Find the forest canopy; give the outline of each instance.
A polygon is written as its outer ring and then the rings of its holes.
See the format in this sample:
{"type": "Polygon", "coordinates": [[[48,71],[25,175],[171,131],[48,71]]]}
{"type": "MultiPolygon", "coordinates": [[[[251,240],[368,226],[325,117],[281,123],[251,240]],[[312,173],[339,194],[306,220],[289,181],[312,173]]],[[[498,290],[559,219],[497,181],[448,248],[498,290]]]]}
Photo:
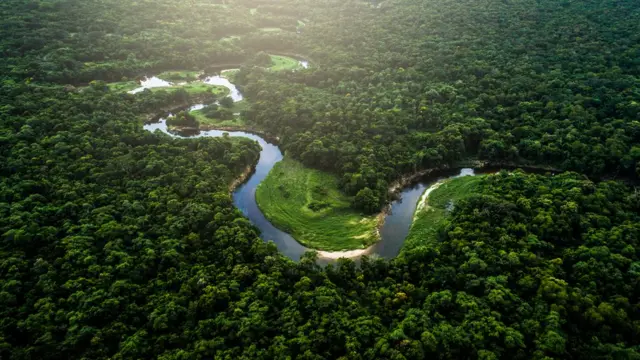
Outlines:
{"type": "MultiPolygon", "coordinates": [[[[636,186],[640,169],[640,3],[635,0],[384,0],[247,0],[137,1],[115,0],[4,0],[0,2],[0,334],[1,359],[462,359],[639,359],[640,199],[636,186]],[[240,67],[234,77],[246,99],[245,124],[277,135],[285,153],[310,168],[332,173],[360,212],[375,212],[388,202],[388,186],[405,175],[432,168],[449,168],[473,159],[499,165],[553,168],[555,175],[505,171],[482,178],[473,194],[458,201],[429,242],[416,239],[393,260],[365,257],[359,263],[345,258],[321,268],[311,252],[296,263],[280,254],[234,206],[228,187],[259,159],[260,146],[251,140],[231,137],[179,139],[143,130],[143,123],[172,108],[196,103],[202,98],[183,89],[126,93],[127,86],[146,76],[163,73],[213,71],[218,68],[240,67]],[[309,59],[313,66],[298,68],[264,55],[309,59]]],[[[197,125],[200,120],[186,113],[176,119],[179,125],[197,125]]],[[[209,108],[213,118],[228,108],[209,108]]]]}

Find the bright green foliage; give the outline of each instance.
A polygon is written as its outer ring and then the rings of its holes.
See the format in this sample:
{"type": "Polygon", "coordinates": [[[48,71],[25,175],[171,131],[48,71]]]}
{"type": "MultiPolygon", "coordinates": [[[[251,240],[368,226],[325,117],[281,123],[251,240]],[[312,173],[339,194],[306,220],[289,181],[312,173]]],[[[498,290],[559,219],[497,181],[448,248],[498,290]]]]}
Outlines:
{"type": "Polygon", "coordinates": [[[423,204],[419,204],[415,214],[414,221],[405,241],[404,250],[410,249],[414,247],[431,243],[437,240],[438,236],[438,231],[442,229],[447,216],[459,201],[473,194],[481,192],[481,185],[484,175],[478,176],[465,176],[444,181],[434,190],[429,195],[423,204]]]}
{"type": "Polygon", "coordinates": [[[289,70],[293,70],[301,68],[298,60],[289,57],[276,55],[270,55],[271,59],[271,65],[269,68],[274,71],[289,70]]]}
{"type": "Polygon", "coordinates": [[[248,103],[244,100],[232,103],[232,107],[229,109],[223,108],[216,104],[212,104],[200,110],[196,110],[189,112],[197,119],[199,123],[206,126],[221,127],[244,127],[246,124],[242,115],[248,108],[248,103]]]}
{"type": "Polygon", "coordinates": [[[193,128],[199,128],[199,123],[196,117],[186,111],[182,111],[172,116],[167,119],[167,125],[170,126],[188,127],[193,128]]]}
{"type": "Polygon", "coordinates": [[[111,91],[118,92],[127,92],[135,89],[141,86],[139,84],[137,81],[122,81],[120,82],[108,83],[107,85],[111,91]]]}
{"type": "Polygon", "coordinates": [[[289,233],[302,244],[315,249],[330,250],[356,249],[365,247],[376,241],[376,219],[372,216],[365,216],[351,208],[352,200],[339,191],[336,176],[320,171],[307,168],[295,160],[287,158],[276,164],[267,177],[257,188],[256,199],[260,208],[268,219],[277,227],[289,233]]]}
{"type": "MultiPolygon", "coordinates": [[[[584,177],[624,178],[635,183],[640,167],[640,3],[636,0],[490,0],[252,1],[0,0],[0,335],[1,359],[511,359],[638,359],[640,332],[640,198],[636,189],[617,182],[595,182],[584,177]],[[201,91],[158,89],[129,96],[130,80],[171,69],[214,69],[243,67],[234,77],[251,106],[246,112],[245,124],[275,133],[288,156],[331,175],[329,194],[344,190],[342,197],[311,194],[307,214],[323,213],[330,199],[377,198],[380,205],[386,200],[389,184],[408,172],[454,164],[470,157],[498,163],[532,164],[576,171],[552,176],[501,173],[484,179],[481,191],[458,202],[434,237],[417,238],[397,259],[341,260],[322,269],[310,253],[296,263],[279,254],[234,207],[228,185],[258,158],[259,147],[249,140],[232,138],[179,140],[142,131],[142,122],[166,109],[203,101],[201,91]],[[308,56],[315,66],[305,71],[276,71],[242,65],[259,52],[308,56]],[[307,24],[296,33],[297,19],[307,24]]],[[[333,244],[348,237],[330,236],[333,244]]]]}
{"type": "Polygon", "coordinates": [[[176,91],[180,89],[183,89],[189,93],[194,95],[201,94],[213,94],[218,98],[226,95],[229,93],[229,89],[223,86],[213,85],[207,84],[200,82],[196,81],[182,85],[176,85],[171,87],[163,88],[155,88],[150,90],[155,91],[162,89],[169,91],[176,91]]]}

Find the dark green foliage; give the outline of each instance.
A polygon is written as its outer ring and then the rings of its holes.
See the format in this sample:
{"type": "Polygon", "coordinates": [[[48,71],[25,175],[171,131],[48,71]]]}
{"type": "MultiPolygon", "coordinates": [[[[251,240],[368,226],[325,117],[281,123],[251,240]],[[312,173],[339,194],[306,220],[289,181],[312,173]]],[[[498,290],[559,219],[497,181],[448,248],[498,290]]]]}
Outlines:
{"type": "Polygon", "coordinates": [[[185,91],[153,91],[133,95],[108,91],[105,81],[121,81],[172,69],[202,69],[219,64],[241,63],[261,51],[307,54],[315,65],[306,70],[276,72],[246,66],[236,77],[252,104],[246,122],[278,135],[285,150],[308,165],[334,172],[362,210],[373,211],[384,203],[389,182],[418,169],[443,166],[474,156],[495,161],[549,165],[591,175],[635,179],[640,168],[639,1],[482,0],[478,1],[337,1],[212,1],[4,0],[0,4],[0,351],[2,359],[496,359],[635,359],[639,358],[640,198],[636,190],[615,182],[596,183],[574,173],[551,176],[501,173],[484,181],[482,193],[457,203],[437,241],[414,246],[394,261],[364,258],[359,266],[347,259],[320,269],[311,253],[296,264],[280,255],[233,206],[228,185],[258,158],[259,147],[251,141],[232,138],[176,140],[141,130],[147,117],[197,101],[185,91]],[[294,33],[299,19],[307,19],[303,34],[294,33]],[[278,27],[281,33],[257,30],[278,27]],[[237,42],[219,40],[239,35],[237,42]]]}
{"type": "Polygon", "coordinates": [[[167,125],[172,126],[198,128],[199,124],[195,117],[186,111],[182,111],[172,116],[167,119],[167,125]]]}
{"type": "Polygon", "coordinates": [[[249,60],[249,64],[261,67],[268,67],[272,64],[272,60],[269,54],[263,51],[262,51],[258,53],[253,57],[253,58],[249,60]]]}
{"type": "Polygon", "coordinates": [[[234,102],[232,98],[227,96],[228,97],[223,97],[223,98],[219,100],[220,106],[224,107],[225,108],[230,108],[232,107],[234,102]]]}
{"type": "MultiPolygon", "coordinates": [[[[227,108],[223,108],[216,104],[211,104],[202,109],[202,113],[208,118],[213,119],[227,120],[234,118],[233,111],[227,108]]],[[[224,97],[221,101],[225,99],[231,99],[228,97],[224,97]]],[[[231,106],[233,106],[233,101],[231,101],[231,106]]]]}
{"type": "MultiPolygon", "coordinates": [[[[506,357],[543,356],[561,357],[594,358],[613,350],[612,345],[633,358],[638,356],[633,348],[624,348],[635,343],[640,330],[637,325],[638,315],[634,309],[638,302],[638,280],[633,270],[639,254],[640,217],[637,196],[624,186],[612,182],[595,184],[578,175],[566,174],[550,177],[504,172],[488,178],[484,186],[484,194],[463,200],[457,205],[445,231],[446,235],[437,249],[439,257],[427,266],[433,275],[425,282],[443,290],[428,295],[422,326],[441,340],[442,328],[448,332],[474,333],[473,327],[480,323],[494,334],[469,341],[462,338],[452,339],[438,345],[440,351],[445,346],[455,348],[459,354],[472,354],[480,345],[506,357]],[[444,311],[449,315],[441,320],[433,320],[433,316],[444,311]]],[[[416,250],[407,261],[411,262],[413,256],[425,250],[416,250]]]]}
{"type": "Polygon", "coordinates": [[[201,110],[204,115],[209,118],[216,118],[217,114],[218,116],[219,105],[217,104],[212,104],[208,105],[201,110]]]}
{"type": "Polygon", "coordinates": [[[354,199],[354,207],[360,209],[364,210],[365,212],[372,213],[378,209],[380,205],[378,199],[372,190],[367,187],[366,188],[359,190],[354,199]]]}
{"type": "Polygon", "coordinates": [[[640,20],[638,1],[585,1],[561,2],[549,0],[532,1],[384,1],[378,10],[360,2],[331,2],[335,12],[349,16],[323,16],[321,24],[306,27],[299,52],[311,54],[318,67],[284,76],[254,69],[254,76],[243,76],[246,96],[255,103],[246,122],[280,131],[287,151],[307,165],[335,172],[343,179],[343,188],[352,195],[368,186],[383,201],[387,190],[379,181],[391,182],[401,175],[423,168],[441,167],[471,156],[495,162],[546,165],[599,177],[615,175],[637,179],[640,133],[640,20]]]}

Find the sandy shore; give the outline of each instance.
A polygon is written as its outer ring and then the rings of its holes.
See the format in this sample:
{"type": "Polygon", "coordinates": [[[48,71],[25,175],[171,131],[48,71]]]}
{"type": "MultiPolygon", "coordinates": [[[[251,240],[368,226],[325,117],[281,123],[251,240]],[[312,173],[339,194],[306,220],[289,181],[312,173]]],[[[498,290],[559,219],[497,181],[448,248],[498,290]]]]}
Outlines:
{"type": "Polygon", "coordinates": [[[354,258],[369,254],[373,250],[374,245],[367,248],[362,249],[343,251],[338,251],[334,252],[324,251],[317,250],[318,255],[320,258],[329,259],[335,260],[341,258],[354,258]]]}
{"type": "Polygon", "coordinates": [[[442,185],[445,181],[443,180],[444,181],[439,181],[435,183],[425,190],[418,202],[414,213],[413,220],[414,221],[415,221],[418,213],[422,210],[426,208],[428,208],[428,198],[431,192],[432,192],[442,185]]]}

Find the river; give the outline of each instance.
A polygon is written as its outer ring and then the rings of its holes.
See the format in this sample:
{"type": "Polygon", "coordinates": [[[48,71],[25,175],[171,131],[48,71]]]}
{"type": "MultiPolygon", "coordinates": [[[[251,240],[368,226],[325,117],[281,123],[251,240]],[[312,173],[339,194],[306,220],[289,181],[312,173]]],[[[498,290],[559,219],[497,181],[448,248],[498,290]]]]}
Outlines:
{"type": "MultiPolygon", "coordinates": [[[[152,132],[160,131],[173,137],[179,138],[219,137],[226,133],[233,137],[245,137],[258,142],[262,149],[254,172],[247,181],[238,187],[233,194],[234,205],[261,231],[261,237],[266,241],[272,240],[277,246],[280,252],[294,260],[298,260],[309,249],[299,243],[289,234],[278,229],[269,222],[259,208],[256,201],[255,195],[257,187],[266,177],[276,163],[282,160],[283,155],[278,146],[255,134],[241,131],[225,131],[215,130],[201,131],[196,134],[187,136],[169,132],[166,123],[166,116],[157,122],[144,125],[144,129],[152,132]]],[[[443,179],[475,174],[473,169],[465,168],[460,170],[451,171],[438,177],[432,177],[404,188],[401,192],[399,198],[391,203],[383,225],[380,230],[380,241],[366,249],[362,249],[340,252],[333,252],[317,251],[322,262],[328,262],[341,257],[357,258],[363,255],[375,255],[388,259],[398,255],[412,224],[415,210],[418,202],[423,193],[443,179]]],[[[218,76],[204,78],[205,82],[228,87],[235,102],[244,99],[236,87],[228,79],[218,76]]],[[[189,107],[189,111],[203,109],[204,104],[197,104],[189,107]]]]}

